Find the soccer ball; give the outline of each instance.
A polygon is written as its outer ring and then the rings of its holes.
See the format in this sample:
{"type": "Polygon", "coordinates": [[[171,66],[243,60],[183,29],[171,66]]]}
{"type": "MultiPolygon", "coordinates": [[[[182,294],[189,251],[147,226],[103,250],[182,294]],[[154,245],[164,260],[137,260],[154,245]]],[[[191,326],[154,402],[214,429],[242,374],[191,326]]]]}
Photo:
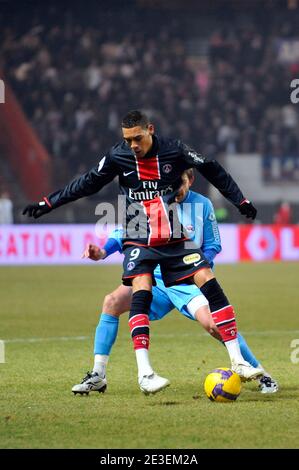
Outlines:
{"type": "Polygon", "coordinates": [[[204,384],[204,389],[206,394],[211,401],[224,402],[231,402],[236,400],[239,395],[241,391],[241,380],[238,374],[237,374],[228,368],[217,368],[207,375],[204,384]]]}

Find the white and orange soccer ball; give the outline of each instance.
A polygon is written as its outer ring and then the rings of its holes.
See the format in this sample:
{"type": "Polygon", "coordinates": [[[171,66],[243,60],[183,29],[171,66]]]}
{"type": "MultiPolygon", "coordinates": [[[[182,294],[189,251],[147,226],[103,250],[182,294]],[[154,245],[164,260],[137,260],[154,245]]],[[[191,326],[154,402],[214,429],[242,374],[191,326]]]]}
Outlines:
{"type": "Polygon", "coordinates": [[[239,395],[241,391],[241,381],[240,376],[228,368],[217,368],[207,375],[204,384],[204,389],[206,394],[211,401],[224,402],[231,402],[236,400],[239,395]]]}

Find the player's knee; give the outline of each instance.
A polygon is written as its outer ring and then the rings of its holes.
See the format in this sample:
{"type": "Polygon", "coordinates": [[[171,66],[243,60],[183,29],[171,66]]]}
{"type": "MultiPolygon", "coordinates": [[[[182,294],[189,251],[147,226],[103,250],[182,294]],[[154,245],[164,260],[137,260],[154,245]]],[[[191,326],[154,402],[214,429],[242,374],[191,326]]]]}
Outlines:
{"type": "Polygon", "coordinates": [[[134,293],[135,292],[140,290],[144,290],[151,291],[152,287],[152,279],[151,275],[146,275],[142,276],[137,276],[133,279],[132,284],[134,293]]]}
{"type": "Polygon", "coordinates": [[[124,311],[121,305],[120,299],[115,295],[113,294],[107,294],[104,299],[103,308],[103,310],[105,313],[117,316],[121,315],[124,311]]]}
{"type": "Polygon", "coordinates": [[[194,276],[194,281],[196,285],[200,288],[202,286],[207,282],[215,277],[211,269],[209,268],[204,268],[197,272],[194,276]]]}

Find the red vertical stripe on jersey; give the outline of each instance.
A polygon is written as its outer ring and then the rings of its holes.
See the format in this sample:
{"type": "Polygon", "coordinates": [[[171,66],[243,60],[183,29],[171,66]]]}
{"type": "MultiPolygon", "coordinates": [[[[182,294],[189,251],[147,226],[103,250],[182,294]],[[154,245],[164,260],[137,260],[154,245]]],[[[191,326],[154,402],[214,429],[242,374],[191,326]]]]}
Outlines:
{"type": "Polygon", "coordinates": [[[162,199],[163,198],[159,197],[152,200],[144,201],[142,203],[145,209],[146,214],[148,218],[148,222],[150,230],[149,240],[148,242],[149,246],[161,245],[169,240],[171,236],[171,228],[169,219],[162,199]]]}
{"type": "Polygon", "coordinates": [[[142,158],[135,156],[137,166],[137,170],[138,178],[141,180],[155,180],[160,179],[159,163],[158,156],[156,156],[148,158],[142,158]]]}

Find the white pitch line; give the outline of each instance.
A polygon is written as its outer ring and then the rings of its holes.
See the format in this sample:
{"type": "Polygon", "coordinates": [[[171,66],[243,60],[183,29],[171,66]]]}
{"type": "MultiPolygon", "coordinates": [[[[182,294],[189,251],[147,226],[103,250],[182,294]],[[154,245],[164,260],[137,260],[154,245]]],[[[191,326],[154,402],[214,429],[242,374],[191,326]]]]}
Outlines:
{"type": "Polygon", "coordinates": [[[58,337],[38,338],[16,338],[4,340],[2,340],[6,343],[32,343],[58,341],[82,341],[92,338],[89,336],[73,336],[67,337],[63,336],[65,337],[58,337]]]}
{"type": "Polygon", "coordinates": [[[240,330],[240,332],[243,336],[243,334],[247,336],[251,335],[258,336],[276,336],[294,334],[299,334],[299,330],[279,330],[259,331],[246,331],[240,330]]]}
{"type": "MultiPolygon", "coordinates": [[[[60,337],[36,338],[17,338],[2,340],[6,343],[31,343],[63,341],[81,341],[90,340],[91,336],[64,336],[60,337]]],[[[299,334],[299,330],[270,330],[268,331],[243,331],[240,332],[246,336],[278,336],[299,334]]],[[[192,333],[174,334],[173,333],[167,334],[160,334],[155,331],[155,335],[162,337],[176,337],[180,336],[182,337],[207,336],[211,336],[207,333],[200,333],[196,332],[192,333]]]]}

